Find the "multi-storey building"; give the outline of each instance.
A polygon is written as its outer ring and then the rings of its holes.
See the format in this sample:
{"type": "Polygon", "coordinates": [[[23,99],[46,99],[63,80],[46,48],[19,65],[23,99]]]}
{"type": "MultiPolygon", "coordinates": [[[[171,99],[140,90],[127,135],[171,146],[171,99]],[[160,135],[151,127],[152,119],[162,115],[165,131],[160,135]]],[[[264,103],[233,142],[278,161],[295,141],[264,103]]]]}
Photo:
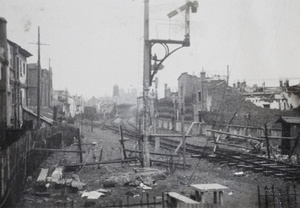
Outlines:
{"type": "Polygon", "coordinates": [[[29,77],[27,67],[27,58],[33,55],[27,51],[17,44],[9,40],[8,41],[8,48],[9,70],[8,96],[7,100],[8,106],[11,106],[11,108],[8,108],[7,115],[7,124],[8,128],[16,129],[20,129],[23,124],[23,106],[28,106],[28,88],[27,81],[29,77]]]}
{"type": "MultiPolygon", "coordinates": [[[[7,71],[8,67],[7,46],[7,40],[6,25],[7,21],[4,18],[0,18],[0,149],[5,148],[6,144],[6,140],[7,112],[7,101],[6,97],[7,95],[8,75],[7,71]]],[[[0,198],[2,198],[2,189],[0,193],[1,193],[0,198]]]]}
{"type": "Polygon", "coordinates": [[[204,114],[209,111],[215,110],[214,102],[218,100],[223,96],[220,93],[214,93],[218,88],[217,92],[223,92],[219,89],[223,89],[226,90],[226,86],[227,84],[226,80],[226,76],[218,76],[206,77],[206,74],[203,70],[200,74],[200,78],[194,75],[190,75],[186,73],[182,73],[178,79],[178,109],[179,115],[183,115],[186,120],[196,121],[197,122],[201,122],[204,114]]]}
{"type": "MultiPolygon", "coordinates": [[[[45,69],[41,69],[40,78],[41,82],[40,83],[40,105],[43,107],[52,107],[53,105],[53,93],[52,76],[53,76],[51,67],[49,67],[49,70],[45,69]]],[[[31,106],[37,106],[37,92],[38,72],[38,65],[34,63],[30,63],[29,65],[28,63],[28,72],[30,76],[28,78],[28,105],[31,106]]]]}

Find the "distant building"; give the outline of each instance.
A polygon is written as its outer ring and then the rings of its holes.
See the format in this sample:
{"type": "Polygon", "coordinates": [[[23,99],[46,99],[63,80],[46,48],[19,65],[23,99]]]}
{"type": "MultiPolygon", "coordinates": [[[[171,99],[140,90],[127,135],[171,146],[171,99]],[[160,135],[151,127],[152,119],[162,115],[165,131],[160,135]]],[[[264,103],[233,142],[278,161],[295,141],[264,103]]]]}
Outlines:
{"type": "Polygon", "coordinates": [[[211,92],[218,88],[222,89],[226,89],[227,84],[226,81],[226,76],[218,76],[206,77],[206,74],[203,70],[200,74],[200,78],[194,75],[190,75],[186,73],[182,73],[178,79],[178,111],[179,115],[184,115],[185,120],[195,121],[198,122],[202,122],[202,118],[204,114],[212,109],[213,101],[218,99],[217,96],[220,97],[220,96],[211,92]]]}
{"type": "MultiPolygon", "coordinates": [[[[40,76],[41,74],[40,89],[40,98],[41,100],[40,105],[44,107],[52,107],[53,105],[53,93],[52,76],[53,76],[52,72],[52,68],[50,66],[49,70],[45,69],[41,69],[40,76]]],[[[34,64],[30,63],[32,64],[28,64],[28,75],[29,73],[28,80],[28,99],[29,97],[28,104],[30,106],[37,106],[37,96],[38,68],[38,64],[34,64]]]]}
{"type": "Polygon", "coordinates": [[[27,66],[27,58],[33,55],[27,51],[17,44],[9,40],[8,41],[8,47],[9,69],[9,78],[10,80],[8,84],[8,106],[12,106],[8,109],[8,113],[7,122],[8,128],[19,129],[22,127],[24,119],[23,116],[23,106],[28,106],[28,78],[29,76],[27,66]]]}
{"type": "Polygon", "coordinates": [[[77,107],[77,105],[75,101],[73,96],[71,96],[67,89],[65,90],[54,90],[53,93],[53,104],[58,110],[60,114],[64,115],[65,118],[72,117],[74,118],[77,107]]]}
{"type": "Polygon", "coordinates": [[[283,97],[286,102],[286,105],[288,109],[292,110],[296,109],[300,109],[300,84],[292,86],[286,86],[286,90],[282,93],[283,97]]]}
{"type": "MultiPolygon", "coordinates": [[[[245,100],[251,101],[255,105],[263,108],[278,109],[283,111],[288,110],[292,110],[299,107],[300,105],[300,85],[290,86],[289,87],[289,82],[287,79],[284,84],[280,80],[279,85],[280,86],[272,87],[266,87],[263,83],[263,86],[259,87],[256,84],[252,87],[247,86],[243,86],[243,88],[239,88],[242,94],[245,98],[245,100]]],[[[237,88],[238,86],[233,85],[237,88]]]]}
{"type": "Polygon", "coordinates": [[[113,90],[113,96],[114,102],[116,105],[123,104],[136,104],[137,102],[137,89],[133,88],[129,89],[127,89],[127,93],[124,89],[121,89],[117,86],[119,85],[114,85],[113,90]]]}

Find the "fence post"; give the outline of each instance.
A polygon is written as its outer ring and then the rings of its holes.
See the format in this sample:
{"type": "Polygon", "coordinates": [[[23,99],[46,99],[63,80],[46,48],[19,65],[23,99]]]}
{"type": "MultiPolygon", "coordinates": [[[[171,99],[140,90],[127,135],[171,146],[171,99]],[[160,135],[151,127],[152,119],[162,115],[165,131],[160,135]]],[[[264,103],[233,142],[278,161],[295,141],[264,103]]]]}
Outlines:
{"type": "Polygon", "coordinates": [[[261,204],[260,195],[260,189],[259,185],[257,186],[258,190],[258,208],[261,208],[261,204]]]}
{"type": "Polygon", "coordinates": [[[162,192],[162,207],[165,208],[165,204],[164,201],[165,203],[164,198],[164,192],[162,192]]]}
{"type": "Polygon", "coordinates": [[[296,186],[297,185],[293,184],[294,194],[295,206],[293,207],[297,207],[297,199],[296,186]]]}
{"type": "Polygon", "coordinates": [[[129,195],[127,195],[127,207],[129,207],[129,195]]]}
{"type": "Polygon", "coordinates": [[[281,208],[283,206],[282,195],[282,190],[280,189],[277,191],[279,192],[279,196],[280,206],[281,208]]]}
{"type": "Polygon", "coordinates": [[[273,199],[273,208],[277,207],[276,206],[275,197],[275,187],[276,186],[272,185],[272,189],[273,199]]]}
{"type": "Polygon", "coordinates": [[[147,207],[149,208],[149,193],[146,193],[147,201],[147,207]]]}
{"type": "Polygon", "coordinates": [[[267,194],[268,187],[266,186],[265,186],[265,202],[266,208],[268,208],[268,194],[267,196],[268,192],[267,194]]]}
{"type": "Polygon", "coordinates": [[[289,186],[286,187],[287,197],[287,204],[288,206],[286,207],[290,208],[290,201],[289,190],[289,186]]]}
{"type": "Polygon", "coordinates": [[[157,197],[153,196],[154,206],[154,208],[156,208],[156,198],[157,197]]]}
{"type": "Polygon", "coordinates": [[[143,194],[142,194],[140,202],[140,207],[143,207],[143,194]]]}
{"type": "MultiPolygon", "coordinates": [[[[82,151],[81,144],[81,134],[80,129],[77,129],[78,134],[77,132],[78,136],[78,145],[79,151],[82,151]]],[[[80,163],[82,163],[83,162],[82,153],[83,152],[78,153],[80,154],[80,163]]]]}

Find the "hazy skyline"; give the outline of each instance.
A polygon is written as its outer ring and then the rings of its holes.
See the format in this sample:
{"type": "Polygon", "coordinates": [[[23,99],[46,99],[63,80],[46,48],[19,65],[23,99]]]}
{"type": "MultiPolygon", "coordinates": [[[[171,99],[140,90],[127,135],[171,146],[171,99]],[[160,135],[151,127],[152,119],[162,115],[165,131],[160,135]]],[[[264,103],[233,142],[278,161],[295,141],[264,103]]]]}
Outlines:
{"type": "MultiPolygon", "coordinates": [[[[144,0],[90,0],[86,1],[80,0],[0,0],[0,16],[7,20],[7,38],[34,54],[28,59],[28,63],[37,63],[37,46],[31,43],[37,43],[38,25],[41,31],[41,42],[50,46],[41,46],[42,68],[48,68],[50,58],[53,71],[53,84],[55,90],[67,88],[71,94],[84,95],[85,97],[111,95],[115,84],[126,90],[133,87],[142,90],[143,66],[143,20],[144,0]]],[[[300,1],[294,0],[211,0],[207,1],[199,0],[198,13],[191,13],[191,46],[179,50],[173,54],[163,63],[164,69],[158,73],[160,98],[165,83],[169,85],[172,90],[177,90],[177,80],[181,73],[186,72],[197,75],[204,69],[208,75],[219,74],[225,76],[228,64],[230,69],[230,83],[246,80],[249,85],[266,83],[266,86],[278,85],[280,79],[289,79],[291,84],[298,84],[300,80],[300,1]]],[[[184,4],[185,0],[150,0],[150,38],[183,40],[184,30],[184,12],[169,20],[167,16],[168,13],[184,4]]]]}

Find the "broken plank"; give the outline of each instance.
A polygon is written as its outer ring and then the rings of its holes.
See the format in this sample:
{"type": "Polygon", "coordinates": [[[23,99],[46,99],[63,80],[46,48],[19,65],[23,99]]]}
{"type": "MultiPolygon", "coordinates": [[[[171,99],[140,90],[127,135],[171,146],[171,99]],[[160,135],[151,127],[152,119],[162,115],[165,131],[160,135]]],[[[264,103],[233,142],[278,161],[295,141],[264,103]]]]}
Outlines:
{"type": "MultiPolygon", "coordinates": [[[[182,137],[182,134],[178,135],[180,134],[149,134],[149,136],[154,137],[182,137]]],[[[192,137],[189,135],[184,135],[187,137],[192,137]]]]}
{"type": "Polygon", "coordinates": [[[103,161],[99,162],[85,163],[69,164],[63,166],[65,167],[76,167],[86,165],[84,166],[92,165],[105,164],[120,163],[135,161],[137,161],[137,158],[126,158],[128,159],[121,160],[117,160],[103,161]]]}
{"type": "Polygon", "coordinates": [[[31,150],[41,151],[45,151],[60,152],[75,153],[86,153],[86,151],[72,150],[57,149],[53,149],[39,148],[35,148],[31,150]]]}
{"type": "Polygon", "coordinates": [[[64,167],[60,166],[56,167],[51,176],[51,181],[56,183],[57,182],[62,178],[62,174],[64,167]]]}
{"type": "Polygon", "coordinates": [[[265,139],[254,137],[242,135],[231,133],[221,131],[213,130],[205,130],[207,131],[216,133],[220,134],[224,134],[237,137],[241,137],[242,138],[255,140],[260,141],[265,141],[265,139]]]}
{"type": "Polygon", "coordinates": [[[39,175],[37,179],[37,182],[45,182],[48,174],[49,169],[46,169],[42,168],[39,175]]]}
{"type": "MultiPolygon", "coordinates": [[[[160,153],[150,152],[150,154],[154,155],[169,156],[178,156],[178,154],[170,154],[160,153]]],[[[143,151],[137,150],[133,150],[125,149],[125,151],[134,152],[140,153],[143,151]]]]}

